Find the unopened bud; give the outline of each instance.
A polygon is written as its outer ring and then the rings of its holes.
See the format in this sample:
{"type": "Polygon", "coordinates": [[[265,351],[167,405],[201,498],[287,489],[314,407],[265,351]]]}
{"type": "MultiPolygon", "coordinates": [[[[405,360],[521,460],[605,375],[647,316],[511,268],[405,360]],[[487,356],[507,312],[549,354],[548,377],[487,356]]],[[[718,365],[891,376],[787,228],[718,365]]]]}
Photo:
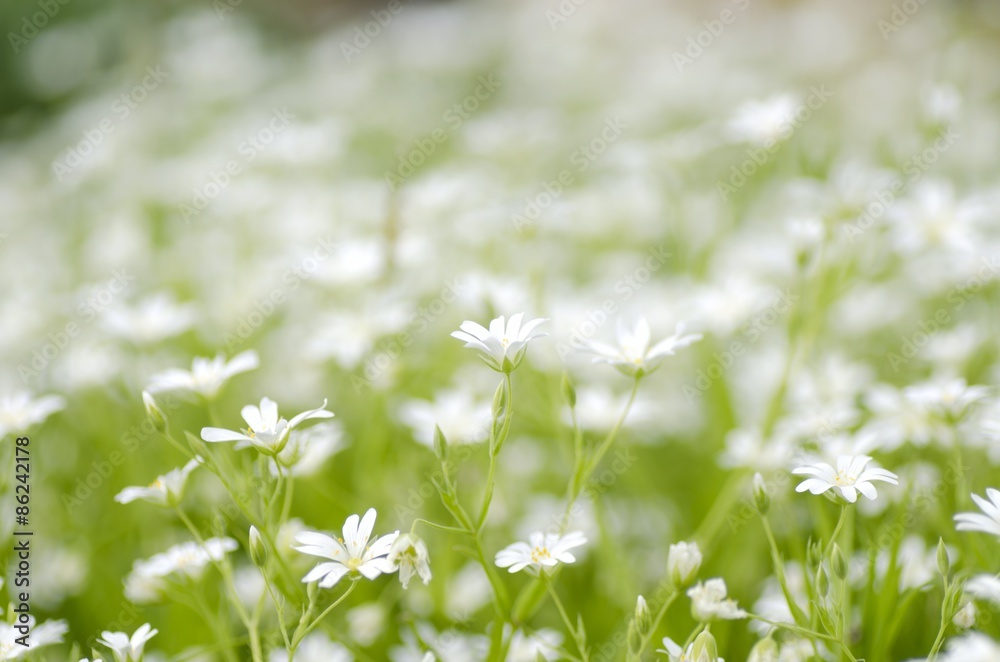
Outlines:
{"type": "Polygon", "coordinates": [[[767,488],[763,477],[758,471],[753,478],[753,491],[755,503],[758,511],[761,515],[766,515],[769,509],[770,503],[770,498],[767,492],[767,488]]]}
{"type": "Polygon", "coordinates": [[[718,662],[718,654],[716,641],[711,633],[705,629],[695,640],[692,649],[692,662],[718,662]]]}
{"type": "Polygon", "coordinates": [[[249,551],[252,562],[259,568],[264,568],[266,563],[268,554],[266,545],[259,531],[255,526],[251,525],[249,533],[249,551]]]}
{"type": "Polygon", "coordinates": [[[147,415],[153,424],[155,429],[161,433],[165,432],[167,428],[167,423],[166,416],[153,397],[149,392],[144,390],[142,393],[142,399],[147,415]]]}
{"type": "Polygon", "coordinates": [[[939,572],[943,577],[947,577],[950,570],[950,560],[947,549],[942,538],[939,538],[939,542],[937,548],[937,556],[936,554],[937,566],[939,572]]]}
{"type": "Polygon", "coordinates": [[[564,372],[561,381],[561,388],[563,396],[570,407],[573,408],[576,406],[576,391],[572,383],[569,378],[568,374],[564,372]]]}
{"type": "Polygon", "coordinates": [[[831,556],[831,568],[834,574],[838,579],[843,580],[847,577],[848,567],[845,556],[837,543],[834,544],[831,556]]]}

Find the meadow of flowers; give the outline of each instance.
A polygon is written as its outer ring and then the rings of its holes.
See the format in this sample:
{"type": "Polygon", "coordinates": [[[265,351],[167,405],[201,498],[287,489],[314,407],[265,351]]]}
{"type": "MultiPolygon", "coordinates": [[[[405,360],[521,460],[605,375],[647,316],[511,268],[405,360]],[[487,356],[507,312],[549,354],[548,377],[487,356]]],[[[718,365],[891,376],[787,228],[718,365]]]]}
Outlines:
{"type": "Polygon", "coordinates": [[[338,662],[355,661],[1000,662],[1000,405],[997,330],[1000,319],[1000,11],[994,2],[528,1],[374,3],[333,17],[321,5],[275,8],[229,0],[151,9],[124,4],[93,11],[56,1],[5,7],[5,70],[28,100],[0,116],[0,362],[0,531],[4,560],[0,660],[338,662]]]}

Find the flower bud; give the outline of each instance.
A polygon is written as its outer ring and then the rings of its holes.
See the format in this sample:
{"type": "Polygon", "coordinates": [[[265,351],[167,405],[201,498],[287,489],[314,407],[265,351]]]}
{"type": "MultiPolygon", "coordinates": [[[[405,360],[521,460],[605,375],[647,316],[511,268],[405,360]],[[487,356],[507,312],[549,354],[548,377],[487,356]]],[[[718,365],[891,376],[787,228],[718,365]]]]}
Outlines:
{"type": "Polygon", "coordinates": [[[259,568],[263,568],[266,564],[268,554],[266,545],[259,531],[255,526],[251,525],[249,533],[249,551],[252,562],[259,568]]]}
{"type": "Polygon", "coordinates": [[[817,568],[816,575],[816,585],[817,591],[820,596],[826,596],[829,591],[829,580],[826,572],[823,566],[821,565],[817,568]]]}
{"type": "Polygon", "coordinates": [[[718,654],[716,641],[711,633],[705,629],[695,640],[692,649],[692,662],[718,662],[718,654]]]}
{"type": "Polygon", "coordinates": [[[769,509],[770,503],[770,498],[767,492],[767,488],[763,477],[758,471],[753,478],[753,489],[755,504],[760,515],[766,515],[769,509]]]}
{"type": "Polygon", "coordinates": [[[569,378],[568,374],[564,372],[561,381],[561,388],[563,396],[570,407],[575,408],[577,399],[575,389],[569,378]]]}
{"type": "Polygon", "coordinates": [[[651,626],[652,622],[650,611],[644,597],[638,596],[634,614],[634,620],[637,629],[641,635],[645,636],[651,626]]]}
{"type": "Polygon", "coordinates": [[[499,418],[506,408],[506,389],[505,382],[501,382],[495,392],[491,409],[492,415],[495,420],[499,418]]]}
{"type": "Polygon", "coordinates": [[[448,447],[446,439],[438,425],[435,425],[433,441],[434,452],[440,461],[444,463],[447,459],[448,453],[448,447]]]}
{"type": "Polygon", "coordinates": [[[167,428],[167,421],[164,413],[150,393],[144,390],[142,393],[142,399],[147,414],[155,429],[161,433],[165,432],[167,428]]]}
{"type": "Polygon", "coordinates": [[[941,537],[939,540],[936,559],[939,572],[943,577],[947,577],[950,570],[950,560],[947,549],[941,537]]]}
{"type": "Polygon", "coordinates": [[[833,573],[838,579],[843,580],[847,577],[848,567],[845,556],[837,543],[834,543],[833,549],[831,555],[831,568],[833,573]]]}
{"type": "Polygon", "coordinates": [[[696,542],[680,542],[670,546],[667,563],[667,573],[669,580],[674,587],[678,589],[688,585],[695,579],[702,563],[702,555],[696,542]]]}
{"type": "Polygon", "coordinates": [[[971,628],[975,626],[978,616],[978,610],[973,602],[969,601],[961,609],[957,611],[952,620],[956,627],[963,630],[971,628]]]}
{"type": "Polygon", "coordinates": [[[817,541],[811,541],[807,543],[807,563],[810,569],[814,571],[819,567],[822,562],[823,556],[823,550],[821,544],[817,541]]]}

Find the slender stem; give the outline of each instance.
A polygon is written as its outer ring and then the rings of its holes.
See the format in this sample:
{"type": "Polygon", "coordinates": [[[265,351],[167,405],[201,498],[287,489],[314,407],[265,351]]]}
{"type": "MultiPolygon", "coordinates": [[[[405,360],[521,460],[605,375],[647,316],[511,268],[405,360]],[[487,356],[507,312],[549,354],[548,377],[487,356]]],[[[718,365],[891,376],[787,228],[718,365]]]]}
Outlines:
{"type": "Polygon", "coordinates": [[[495,480],[496,460],[500,449],[508,436],[513,414],[513,405],[510,373],[504,373],[505,406],[503,412],[503,423],[499,434],[494,435],[493,431],[496,425],[496,418],[491,426],[491,435],[487,484],[477,520],[476,529],[481,531],[487,517],[495,486],[495,480]]]}
{"type": "Polygon", "coordinates": [[[589,658],[585,642],[581,641],[580,633],[576,629],[569,617],[549,578],[545,576],[543,581],[559,612],[568,630],[573,637],[576,644],[582,660],[586,662],[589,658]]]}
{"type": "Polygon", "coordinates": [[[641,381],[641,377],[636,377],[628,401],[619,418],[612,429],[597,450],[587,465],[585,472],[587,478],[595,470],[615,440],[634,402],[641,381]]]}
{"type": "Polygon", "coordinates": [[[292,644],[293,648],[297,647],[304,637],[310,633],[326,616],[352,593],[358,582],[352,582],[344,593],[330,605],[311,623],[302,630],[301,627],[297,629],[293,636],[292,644]]]}
{"type": "Polygon", "coordinates": [[[841,649],[852,662],[858,662],[844,642],[840,638],[818,632],[789,623],[773,621],[752,613],[747,616],[753,620],[757,620],[768,624],[778,628],[787,630],[808,637],[821,639],[838,645],[841,649]]]}
{"type": "Polygon", "coordinates": [[[279,628],[286,648],[291,649],[291,643],[288,634],[287,628],[284,621],[284,609],[283,604],[278,601],[266,573],[261,569],[267,592],[271,600],[275,607],[278,617],[279,628]]]}
{"type": "Polygon", "coordinates": [[[949,615],[947,612],[949,585],[947,577],[943,577],[944,587],[944,597],[941,608],[941,622],[938,633],[927,658],[928,662],[934,662],[937,658],[938,652],[943,644],[945,635],[949,621],[949,615]]]}
{"type": "MultiPolygon", "coordinates": [[[[247,613],[236,590],[228,562],[224,556],[220,561],[210,557],[211,562],[218,570],[222,576],[230,599],[240,619],[246,628],[250,637],[252,658],[256,662],[263,660],[258,629],[247,613]]],[[[205,548],[205,541],[195,526],[179,506],[174,507],[179,517],[201,546],[205,548]]]]}
{"type": "Polygon", "coordinates": [[[781,557],[773,532],[768,519],[766,515],[762,515],[761,519],[763,526],[769,545],[775,573],[790,611],[797,624],[801,625],[806,622],[806,617],[804,612],[797,603],[788,585],[784,570],[784,566],[781,557]]]}
{"type": "Polygon", "coordinates": [[[439,530],[453,533],[457,533],[471,535],[471,532],[464,528],[452,527],[440,524],[421,518],[415,518],[412,523],[411,528],[411,534],[415,533],[418,524],[423,524],[432,528],[439,530]]]}
{"type": "Polygon", "coordinates": [[[832,551],[834,543],[835,543],[841,530],[842,529],[847,518],[848,506],[847,504],[842,504],[838,521],[832,534],[825,550],[824,556],[829,557],[832,551]]]}

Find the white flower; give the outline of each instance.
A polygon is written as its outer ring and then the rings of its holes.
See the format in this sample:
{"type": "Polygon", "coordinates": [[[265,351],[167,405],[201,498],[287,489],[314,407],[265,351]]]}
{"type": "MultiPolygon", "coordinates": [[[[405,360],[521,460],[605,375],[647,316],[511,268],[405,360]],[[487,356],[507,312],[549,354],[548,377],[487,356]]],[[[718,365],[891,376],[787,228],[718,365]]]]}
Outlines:
{"type": "MultiPolygon", "coordinates": [[[[343,448],[343,430],[335,420],[318,424],[306,429],[291,430],[285,448],[276,456],[276,460],[284,467],[289,468],[291,474],[297,476],[306,476],[314,474],[322,468],[327,459],[343,448]]],[[[279,472],[274,457],[270,461],[271,474],[276,476],[279,472]]]]}
{"type": "MultiPolygon", "coordinates": [[[[315,632],[303,638],[296,651],[294,659],[298,662],[352,662],[355,658],[346,647],[333,641],[325,633],[315,632]]],[[[275,649],[270,653],[269,662],[287,662],[290,658],[286,649],[275,649]]]]}
{"type": "Polygon", "coordinates": [[[938,415],[954,420],[961,418],[970,407],[987,397],[990,392],[989,387],[978,385],[968,386],[965,379],[953,379],[945,381],[928,381],[905,388],[903,392],[906,398],[912,402],[938,415]]]}
{"type": "Polygon", "coordinates": [[[842,497],[851,503],[856,502],[858,491],[873,501],[877,496],[877,491],[870,481],[881,481],[898,485],[898,475],[880,468],[865,468],[873,458],[864,455],[856,456],[843,455],[838,457],[836,470],[831,465],[822,462],[793,469],[792,474],[814,476],[805,480],[796,487],[796,492],[809,491],[813,494],[821,494],[831,489],[838,491],[842,497]]]}
{"type": "MultiPolygon", "coordinates": [[[[664,654],[668,656],[669,662],[698,662],[693,656],[694,644],[689,644],[686,650],[678,644],[668,637],[663,637],[662,642],[663,648],[657,650],[656,652],[664,654]]],[[[725,662],[723,658],[719,657],[716,662],[725,662]]]]}
{"type": "Polygon", "coordinates": [[[498,567],[509,568],[509,572],[513,573],[529,567],[535,572],[540,571],[547,567],[555,567],[559,562],[572,563],[577,559],[568,551],[587,542],[582,532],[572,532],[564,536],[552,533],[535,532],[530,537],[530,543],[520,542],[515,543],[498,552],[495,557],[495,562],[498,567]]]}
{"type": "Polygon", "coordinates": [[[222,428],[204,427],[201,431],[201,438],[207,442],[217,442],[240,441],[236,446],[237,450],[251,446],[268,455],[274,455],[281,452],[287,442],[290,431],[304,420],[320,418],[330,418],[335,415],[325,409],[326,399],[319,408],[298,414],[289,421],[279,417],[277,404],[265,396],[260,402],[260,406],[248,405],[242,408],[241,414],[249,428],[241,433],[222,428]]]}
{"type": "Polygon", "coordinates": [[[946,653],[938,658],[938,662],[995,662],[1000,659],[1000,644],[987,635],[973,631],[961,637],[949,640],[946,653]]]}
{"type": "Polygon", "coordinates": [[[484,441],[488,435],[492,419],[489,402],[479,400],[467,389],[442,391],[436,394],[433,402],[417,399],[409,400],[403,403],[399,410],[399,419],[413,430],[414,439],[432,449],[436,426],[440,428],[449,444],[464,444],[484,441]]]}
{"type": "Polygon", "coordinates": [[[1000,578],[990,574],[980,574],[968,580],[964,587],[964,592],[976,598],[990,602],[1000,607],[1000,578]]]}
{"type": "Polygon", "coordinates": [[[209,399],[214,398],[224,383],[234,376],[259,367],[259,357],[255,351],[249,350],[236,355],[227,363],[221,353],[214,358],[197,357],[193,359],[191,372],[180,369],[170,369],[152,376],[148,390],[152,393],[174,390],[182,390],[197,393],[209,399]]]}
{"type": "Polygon", "coordinates": [[[301,544],[291,546],[302,553],[329,559],[330,562],[319,563],[302,580],[307,583],[318,581],[321,588],[331,588],[349,573],[353,579],[360,575],[372,580],[384,573],[394,572],[396,568],[387,557],[398,535],[398,531],[381,537],[371,537],[377,515],[375,509],[370,508],[361,519],[355,514],[347,518],[342,530],[343,538],[336,539],[318,532],[301,532],[294,539],[301,544]]]}
{"type": "Polygon", "coordinates": [[[970,601],[965,603],[963,607],[957,611],[953,617],[952,621],[959,629],[966,630],[972,628],[976,623],[978,615],[978,611],[974,603],[970,601]]]}
{"type": "Polygon", "coordinates": [[[727,588],[723,578],[714,578],[703,583],[699,583],[688,590],[687,595],[692,599],[692,613],[695,619],[701,622],[705,622],[718,619],[728,620],[741,619],[747,617],[747,612],[739,608],[736,601],[727,598],[727,588]]]}
{"type": "Polygon", "coordinates": [[[153,343],[180,334],[193,326],[198,317],[196,309],[191,304],[177,304],[171,294],[159,293],[139,301],[132,307],[113,307],[105,311],[102,317],[102,324],[111,334],[138,344],[153,343]]]}
{"type": "Polygon", "coordinates": [[[393,543],[387,558],[394,568],[398,569],[400,581],[405,590],[408,586],[409,582],[414,574],[418,575],[425,585],[429,582],[432,576],[429,566],[429,559],[427,547],[423,540],[410,534],[404,534],[397,537],[393,543]]]}
{"type": "Polygon", "coordinates": [[[183,489],[189,474],[203,462],[202,458],[196,457],[181,468],[177,468],[158,478],[147,487],[126,487],[114,497],[115,502],[125,504],[141,499],[158,505],[171,506],[179,502],[183,494],[183,489]]]}
{"type": "Polygon", "coordinates": [[[701,565],[703,558],[699,548],[696,542],[680,542],[669,546],[667,565],[667,574],[669,579],[674,586],[679,588],[688,585],[694,580],[701,565]]]}
{"type": "Polygon", "coordinates": [[[69,628],[64,620],[47,621],[37,626],[34,616],[28,615],[26,623],[20,624],[28,626],[30,633],[29,644],[28,648],[17,642],[23,635],[14,624],[0,622],[0,661],[19,659],[27,656],[29,652],[33,653],[37,648],[63,642],[63,638],[69,628]]]}
{"type": "Polygon", "coordinates": [[[200,578],[206,566],[211,562],[221,560],[226,553],[237,549],[238,543],[233,538],[213,538],[205,541],[203,545],[191,541],[178,544],[161,553],[144,560],[135,560],[132,570],[125,580],[125,595],[132,601],[138,603],[150,603],[159,599],[166,585],[166,578],[172,575],[176,575],[194,579],[200,578]]]}
{"type": "Polygon", "coordinates": [[[594,359],[594,363],[606,363],[612,365],[627,376],[641,377],[654,371],[667,356],[674,355],[677,350],[698,341],[702,338],[701,334],[683,334],[685,326],[682,321],[676,325],[674,334],[650,347],[650,328],[645,318],[639,318],[634,327],[630,329],[620,317],[616,329],[617,347],[596,341],[587,341],[587,348],[598,356],[594,359]]]}
{"type": "Polygon", "coordinates": [[[459,331],[454,331],[450,335],[466,343],[465,347],[476,349],[485,363],[498,372],[510,372],[517,367],[523,358],[527,344],[531,340],[547,334],[532,332],[547,319],[540,318],[529,321],[522,326],[523,313],[516,313],[505,323],[504,315],[492,320],[488,330],[475,322],[467,320],[462,323],[459,331]]]}
{"type": "Polygon", "coordinates": [[[147,623],[137,629],[131,637],[122,632],[116,632],[104,631],[98,642],[112,650],[115,656],[116,662],[138,662],[142,657],[145,644],[159,632],[147,623]]]}
{"type": "Polygon", "coordinates": [[[64,408],[66,403],[63,397],[53,395],[43,396],[37,399],[33,399],[28,391],[21,391],[0,399],[0,439],[11,433],[16,433],[25,431],[33,425],[43,422],[49,415],[64,408]]]}
{"type": "Polygon", "coordinates": [[[734,141],[755,143],[761,145],[771,145],[789,137],[793,131],[794,114],[800,101],[792,93],[775,94],[765,99],[747,101],[738,108],[726,126],[726,131],[734,141]]]}
{"type": "Polygon", "coordinates": [[[993,488],[987,488],[986,491],[989,501],[975,494],[970,495],[984,514],[976,513],[958,513],[954,518],[957,523],[956,529],[960,531],[975,531],[1000,536],[1000,491],[993,488]]]}

